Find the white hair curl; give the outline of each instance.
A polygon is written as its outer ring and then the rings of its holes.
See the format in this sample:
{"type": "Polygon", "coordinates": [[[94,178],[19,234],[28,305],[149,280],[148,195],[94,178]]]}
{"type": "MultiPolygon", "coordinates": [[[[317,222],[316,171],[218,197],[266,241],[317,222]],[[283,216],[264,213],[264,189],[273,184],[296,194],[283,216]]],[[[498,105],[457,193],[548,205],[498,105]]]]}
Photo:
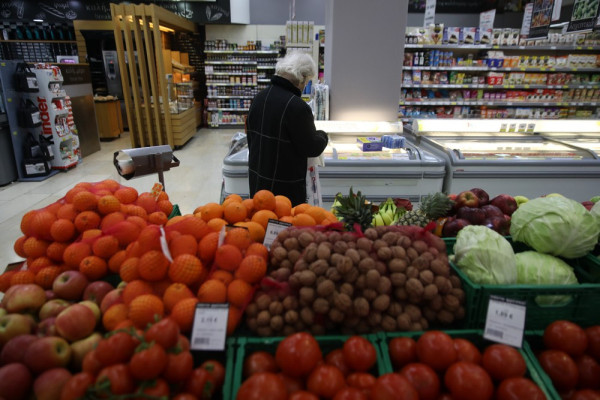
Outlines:
{"type": "Polygon", "coordinates": [[[288,54],[277,62],[275,69],[275,74],[283,77],[291,81],[295,85],[301,84],[305,85],[310,79],[316,75],[316,70],[317,70],[315,62],[309,54],[302,52],[293,52],[288,54]]]}

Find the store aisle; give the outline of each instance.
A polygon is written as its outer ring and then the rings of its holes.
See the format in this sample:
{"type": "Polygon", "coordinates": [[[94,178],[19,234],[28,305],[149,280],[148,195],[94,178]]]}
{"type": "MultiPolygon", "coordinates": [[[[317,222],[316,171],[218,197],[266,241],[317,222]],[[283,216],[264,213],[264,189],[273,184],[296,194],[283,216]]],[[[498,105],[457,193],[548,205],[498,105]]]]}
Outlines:
{"type": "MultiPolygon", "coordinates": [[[[134,187],[140,192],[151,190],[153,183],[158,181],[157,175],[151,175],[127,181],[119,176],[113,165],[113,152],[131,147],[129,134],[125,133],[118,139],[108,142],[101,142],[101,150],[87,157],[75,168],[66,172],[62,172],[41,182],[16,182],[0,188],[0,272],[7,264],[22,260],[14,253],[13,244],[20,235],[20,223],[22,216],[29,210],[42,208],[63,197],[67,191],[79,182],[94,182],[109,178],[113,179],[125,185],[134,187]]],[[[231,137],[237,131],[228,129],[200,129],[192,139],[181,149],[175,151],[175,155],[181,162],[180,166],[165,173],[165,182],[166,190],[174,204],[178,204],[183,214],[190,213],[198,206],[206,203],[219,201],[222,181],[221,167],[229,146],[231,137]]]]}

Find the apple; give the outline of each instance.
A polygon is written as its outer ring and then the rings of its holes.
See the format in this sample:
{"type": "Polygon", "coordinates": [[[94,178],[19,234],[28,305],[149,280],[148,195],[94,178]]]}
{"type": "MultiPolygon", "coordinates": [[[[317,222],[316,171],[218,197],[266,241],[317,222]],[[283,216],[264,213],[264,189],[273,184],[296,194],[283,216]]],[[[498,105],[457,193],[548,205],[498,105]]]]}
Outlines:
{"type": "Polygon", "coordinates": [[[82,339],[90,335],[94,331],[96,324],[96,317],[93,311],[85,305],[81,304],[73,304],[61,312],[56,318],[56,327],[60,336],[71,342],[82,339]]]}
{"type": "Polygon", "coordinates": [[[36,399],[37,400],[60,400],[63,387],[72,376],[72,375],[66,368],[54,368],[44,372],[36,378],[33,385],[33,389],[36,399]]]}
{"type": "Polygon", "coordinates": [[[454,208],[458,209],[462,207],[473,207],[475,208],[479,206],[479,199],[473,192],[469,191],[462,191],[457,195],[454,208]]]}
{"type": "Polygon", "coordinates": [[[108,293],[115,288],[109,283],[105,281],[95,281],[90,283],[89,283],[85,290],[83,294],[83,300],[90,300],[94,302],[99,306],[107,293],[108,293]]]}
{"type": "Polygon", "coordinates": [[[541,196],[544,197],[565,197],[562,194],[558,193],[552,193],[548,194],[544,195],[546,196],[541,196]]]}
{"type": "Polygon", "coordinates": [[[29,313],[29,312],[37,314],[37,312],[46,301],[46,297],[45,290],[36,284],[18,284],[12,286],[7,290],[3,299],[2,300],[2,304],[8,313],[29,313]]]}
{"type": "Polygon", "coordinates": [[[123,290],[122,288],[116,288],[107,293],[103,299],[101,303],[100,308],[103,315],[112,305],[117,304],[124,303],[121,295],[123,290]]]}
{"type": "Polygon", "coordinates": [[[490,204],[495,206],[499,208],[504,214],[511,216],[518,207],[517,203],[513,197],[509,195],[505,194],[501,194],[491,199],[490,204]]]}
{"type": "Polygon", "coordinates": [[[4,308],[0,308],[0,317],[1,317],[7,314],[7,312],[4,308]]]}
{"type": "Polygon", "coordinates": [[[456,236],[459,231],[466,226],[471,225],[467,220],[459,218],[453,218],[447,220],[444,224],[442,230],[442,237],[452,237],[456,236]]]}
{"type": "Polygon", "coordinates": [[[488,205],[482,206],[481,209],[485,212],[486,218],[496,217],[500,217],[504,216],[504,214],[501,209],[493,205],[489,204],[488,205]]]}
{"type": "Polygon", "coordinates": [[[96,319],[96,323],[100,322],[102,316],[100,308],[96,303],[90,300],[85,300],[78,303],[87,307],[93,312],[96,319]]]}
{"type": "Polygon", "coordinates": [[[448,198],[453,201],[456,201],[457,195],[458,194],[452,193],[450,194],[448,194],[448,198]]]}
{"type": "Polygon", "coordinates": [[[518,207],[523,204],[529,201],[530,200],[526,197],[521,195],[517,195],[519,196],[514,196],[514,198],[516,202],[518,207]]]}
{"type": "Polygon", "coordinates": [[[580,203],[589,211],[591,210],[595,203],[591,201],[584,201],[580,203]]]}
{"type": "Polygon", "coordinates": [[[509,235],[510,225],[510,221],[504,217],[491,217],[486,219],[482,224],[504,236],[509,235]]]}
{"type": "Polygon", "coordinates": [[[38,336],[59,336],[56,326],[56,317],[49,317],[37,324],[37,332],[38,336]]]}
{"type": "Polygon", "coordinates": [[[27,349],[31,344],[39,339],[37,336],[30,334],[22,334],[11,339],[5,344],[0,353],[0,365],[3,365],[15,362],[23,363],[24,356],[27,349]]]}
{"type": "Polygon", "coordinates": [[[31,319],[25,315],[19,314],[8,314],[0,318],[0,348],[11,339],[17,336],[25,334],[32,334],[34,325],[31,319]]]}
{"type": "Polygon", "coordinates": [[[56,336],[50,336],[48,337],[43,337],[31,344],[27,350],[24,357],[24,364],[35,374],[39,374],[44,371],[54,368],[68,367],[71,357],[71,349],[69,343],[63,338],[56,336]]]}
{"type": "Polygon", "coordinates": [[[46,295],[46,299],[47,301],[50,300],[57,298],[57,297],[53,290],[49,289],[45,291],[46,295]]]}
{"type": "Polygon", "coordinates": [[[594,197],[590,198],[590,201],[594,203],[594,204],[598,202],[599,200],[600,202],[600,196],[592,196],[594,197]]]}
{"type": "Polygon", "coordinates": [[[72,304],[70,302],[63,299],[53,299],[47,301],[41,308],[39,312],[39,320],[43,320],[50,317],[55,317],[62,311],[72,304]]]}
{"type": "Polygon", "coordinates": [[[486,217],[485,211],[480,208],[468,207],[462,207],[457,210],[456,217],[460,219],[464,219],[470,222],[470,224],[476,225],[480,225],[486,217]]]}
{"type": "Polygon", "coordinates": [[[33,380],[32,374],[31,373],[26,366],[21,363],[11,363],[0,367],[0,398],[7,400],[20,400],[27,399],[30,391],[33,380]]]}
{"type": "Polygon", "coordinates": [[[83,293],[89,282],[85,275],[78,271],[73,270],[69,270],[63,272],[54,279],[52,288],[58,298],[69,300],[77,301],[81,300],[83,293]]]}
{"type": "Polygon", "coordinates": [[[103,337],[100,333],[94,332],[88,337],[78,341],[71,343],[71,348],[72,352],[71,363],[75,370],[81,370],[82,364],[84,358],[89,352],[93,350],[103,337]]]}
{"type": "Polygon", "coordinates": [[[473,188],[469,190],[476,195],[478,197],[479,201],[479,206],[482,206],[488,204],[490,199],[489,198],[489,194],[484,190],[480,188],[473,188]]]}

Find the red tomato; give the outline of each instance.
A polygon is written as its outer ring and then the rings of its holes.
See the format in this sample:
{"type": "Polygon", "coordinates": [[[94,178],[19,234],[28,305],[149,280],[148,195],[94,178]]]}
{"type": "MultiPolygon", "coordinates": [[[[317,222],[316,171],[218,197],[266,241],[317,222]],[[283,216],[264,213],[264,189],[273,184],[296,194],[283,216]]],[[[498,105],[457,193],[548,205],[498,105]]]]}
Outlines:
{"type": "MultiPolygon", "coordinates": [[[[143,387],[142,393],[143,393],[149,396],[153,396],[156,398],[169,398],[170,394],[170,389],[168,383],[164,379],[155,379],[147,382],[143,382],[140,386],[140,388],[143,387]]],[[[149,397],[140,397],[139,400],[147,399],[149,397]]]]}
{"type": "Polygon", "coordinates": [[[215,389],[214,385],[210,379],[210,373],[206,370],[199,367],[193,370],[187,381],[186,391],[194,395],[200,399],[211,398],[214,393],[215,389]]]}
{"type": "Polygon", "coordinates": [[[288,400],[319,400],[319,399],[315,394],[305,391],[300,390],[302,391],[296,391],[292,393],[291,394],[288,400]]]}
{"type": "Polygon", "coordinates": [[[285,385],[287,390],[290,394],[295,392],[302,391],[304,390],[305,386],[303,380],[299,378],[293,378],[281,373],[276,374],[282,379],[285,385]]]}
{"type": "Polygon", "coordinates": [[[434,370],[425,364],[419,363],[412,363],[403,367],[400,372],[412,385],[417,390],[420,400],[436,400],[440,392],[440,381],[438,376],[434,370]]]}
{"type": "Polygon", "coordinates": [[[415,340],[409,337],[398,337],[393,339],[388,343],[389,350],[389,354],[393,364],[398,369],[409,363],[417,361],[416,342],[415,340]]]}
{"type": "Polygon", "coordinates": [[[487,400],[492,398],[494,387],[491,379],[489,375],[483,368],[476,364],[461,361],[453,364],[448,368],[444,376],[444,381],[445,385],[449,390],[453,398],[464,400],[487,400]]]}
{"type": "Polygon", "coordinates": [[[336,393],[332,400],[368,400],[368,397],[359,389],[351,387],[345,387],[336,393]]]}
{"type": "Polygon", "coordinates": [[[241,386],[237,393],[236,400],[263,400],[267,399],[274,400],[288,400],[288,394],[285,385],[280,377],[273,373],[267,372],[259,372],[249,377],[241,386]]]}
{"type": "Polygon", "coordinates": [[[163,372],[163,376],[168,382],[172,384],[184,382],[189,378],[193,370],[194,363],[192,354],[188,351],[183,351],[177,354],[169,353],[168,352],[166,365],[163,372]]]}
{"type": "Polygon", "coordinates": [[[185,336],[180,334],[179,337],[177,344],[178,347],[183,351],[190,351],[190,344],[189,339],[185,336]]]}
{"type": "Polygon", "coordinates": [[[211,380],[216,387],[220,387],[224,384],[225,376],[225,369],[223,365],[219,361],[213,360],[207,360],[202,363],[200,367],[208,371],[211,380]]]}
{"type": "Polygon", "coordinates": [[[244,361],[243,368],[243,376],[248,377],[254,374],[260,372],[278,372],[279,369],[276,362],[274,357],[270,353],[263,351],[256,351],[248,356],[244,361]]]}
{"type": "Polygon", "coordinates": [[[600,364],[590,355],[585,354],[575,360],[578,370],[579,374],[578,387],[584,389],[600,389],[600,364]]]}
{"type": "Polygon", "coordinates": [[[60,400],[76,400],[83,397],[87,389],[94,384],[95,380],[95,376],[87,372],[82,372],[74,375],[65,383],[61,391],[60,400]]]}
{"type": "Polygon", "coordinates": [[[600,325],[596,325],[585,329],[585,331],[588,341],[588,346],[587,353],[593,357],[600,362],[600,325]]]}
{"type": "Polygon", "coordinates": [[[539,355],[538,359],[541,366],[551,379],[556,388],[560,391],[567,391],[576,387],[579,378],[579,374],[577,366],[571,357],[565,352],[558,350],[545,350],[539,355]]]}
{"type": "Polygon", "coordinates": [[[343,352],[346,363],[351,369],[357,372],[366,372],[374,366],[377,360],[376,350],[373,344],[365,338],[360,336],[352,336],[346,340],[343,346],[343,352]]]}
{"type": "Polygon", "coordinates": [[[167,354],[163,347],[153,342],[149,347],[135,353],[131,358],[129,365],[132,373],[135,378],[139,380],[147,380],[154,379],[161,375],[165,368],[168,360],[167,354]]]}
{"type": "Polygon", "coordinates": [[[345,360],[344,353],[342,349],[336,349],[327,354],[325,358],[325,364],[332,365],[338,368],[342,372],[344,376],[350,375],[351,370],[345,360]]]}
{"type": "Polygon", "coordinates": [[[389,373],[381,376],[377,379],[371,390],[371,399],[384,400],[395,400],[399,399],[406,400],[420,400],[417,391],[403,375],[396,373],[389,373]]]}
{"type": "Polygon", "coordinates": [[[454,338],[453,340],[455,349],[457,353],[457,361],[464,361],[471,362],[477,364],[481,364],[481,360],[482,356],[478,348],[472,343],[468,340],[461,338],[454,338]]]}
{"type": "Polygon", "coordinates": [[[116,364],[104,368],[101,370],[96,379],[96,383],[100,383],[106,380],[110,381],[110,392],[113,394],[125,394],[132,393],[135,388],[135,380],[129,368],[126,364],[116,364]]]}
{"type": "Polygon", "coordinates": [[[322,353],[318,343],[312,335],[304,332],[300,332],[288,336],[280,342],[277,348],[275,358],[277,364],[283,372],[292,377],[300,377],[308,375],[322,358],[322,353]]]}
{"type": "Polygon", "coordinates": [[[444,393],[439,396],[437,400],[453,400],[452,396],[450,394],[446,393],[444,393]]]}
{"type": "Polygon", "coordinates": [[[482,365],[492,378],[499,381],[512,377],[524,376],[526,372],[527,367],[524,359],[520,352],[514,348],[504,344],[494,344],[487,347],[484,352],[482,358],[482,365]]]}
{"type": "Polygon", "coordinates": [[[347,376],[346,380],[347,386],[354,387],[360,389],[369,398],[371,390],[377,379],[371,374],[360,372],[356,372],[358,373],[353,373],[347,376]]]}
{"type": "Polygon", "coordinates": [[[108,366],[120,363],[127,363],[131,358],[137,345],[137,341],[129,334],[125,332],[117,332],[109,337],[100,341],[96,348],[96,359],[104,366],[108,366]]]}
{"type": "Polygon", "coordinates": [[[432,330],[424,333],[417,341],[416,349],[418,358],[421,362],[427,364],[437,371],[443,371],[456,361],[457,353],[454,347],[453,339],[446,333],[439,331],[432,330]]]}
{"type": "Polygon", "coordinates": [[[582,389],[584,390],[579,390],[573,393],[573,395],[568,399],[571,400],[600,400],[600,392],[595,390],[587,389],[582,389]]]}
{"type": "Polygon", "coordinates": [[[96,357],[96,350],[94,349],[87,353],[84,357],[82,363],[82,371],[87,372],[94,376],[96,376],[104,366],[96,357]]]}
{"type": "Polygon", "coordinates": [[[543,336],[543,340],[546,347],[550,349],[561,350],[573,357],[581,356],[586,350],[588,343],[586,332],[578,325],[569,321],[560,320],[552,323],[546,327],[543,336]]]}
{"type": "Polygon", "coordinates": [[[199,400],[195,395],[188,393],[180,393],[173,398],[173,400],[199,400]]]}
{"type": "Polygon", "coordinates": [[[316,367],[310,374],[307,381],[307,389],[318,396],[327,399],[332,399],[338,391],[346,386],[345,378],[341,371],[337,367],[324,364],[316,367]]]}
{"type": "Polygon", "coordinates": [[[531,400],[546,400],[546,397],[542,390],[532,380],[522,377],[514,377],[503,380],[497,388],[496,396],[496,400],[520,400],[524,399],[531,400]]]}
{"type": "Polygon", "coordinates": [[[178,324],[171,318],[167,317],[154,324],[145,332],[144,337],[147,342],[150,342],[154,341],[159,344],[165,349],[167,350],[175,346],[179,339],[180,330],[178,324]]]}

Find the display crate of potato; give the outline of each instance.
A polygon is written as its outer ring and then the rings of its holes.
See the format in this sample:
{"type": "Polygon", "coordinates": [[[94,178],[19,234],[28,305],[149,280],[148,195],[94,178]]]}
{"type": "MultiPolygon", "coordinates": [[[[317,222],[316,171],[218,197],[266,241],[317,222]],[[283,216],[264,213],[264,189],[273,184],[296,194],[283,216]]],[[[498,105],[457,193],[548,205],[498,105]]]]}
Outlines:
{"type": "Polygon", "coordinates": [[[307,330],[318,336],[331,331],[347,334],[383,331],[420,331],[435,326],[445,326],[461,322],[467,313],[465,296],[460,279],[450,268],[444,241],[419,227],[384,226],[366,229],[364,233],[312,227],[290,228],[282,231],[273,243],[270,252],[270,270],[246,310],[247,327],[260,336],[288,335],[294,332],[307,330]]]}

